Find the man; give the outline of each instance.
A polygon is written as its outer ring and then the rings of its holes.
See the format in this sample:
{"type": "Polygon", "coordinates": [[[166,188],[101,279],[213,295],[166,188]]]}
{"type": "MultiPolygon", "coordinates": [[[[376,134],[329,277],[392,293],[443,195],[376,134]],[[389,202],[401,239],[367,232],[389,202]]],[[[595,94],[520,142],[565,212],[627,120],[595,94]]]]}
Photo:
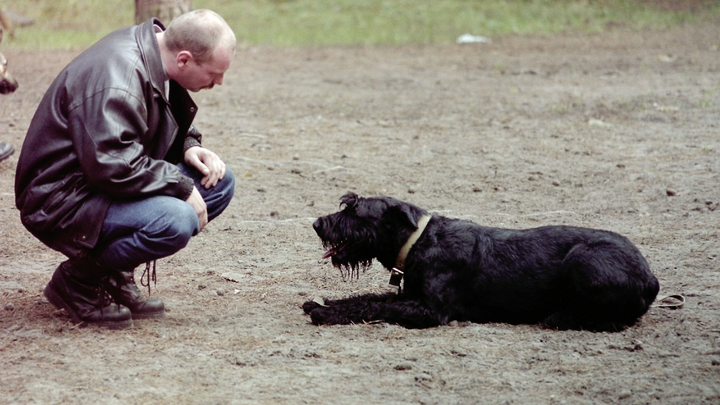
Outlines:
{"type": "Polygon", "coordinates": [[[157,19],[113,32],[78,56],[56,78],[42,100],[31,123],[19,158],[15,185],[16,201],[24,226],[42,242],[69,257],[55,271],[44,292],[47,299],[58,308],[63,308],[75,322],[118,328],[132,326],[132,319],[164,316],[164,303],[156,298],[144,299],[134,281],[134,269],[141,264],[151,262],[173,254],[186,246],[190,238],[227,207],[234,193],[234,177],[217,155],[201,146],[201,134],[192,124],[197,108],[188,93],[222,84],[224,75],[234,58],[236,39],[231,29],[220,16],[210,10],[197,10],[179,16],[166,27],[157,19]]]}

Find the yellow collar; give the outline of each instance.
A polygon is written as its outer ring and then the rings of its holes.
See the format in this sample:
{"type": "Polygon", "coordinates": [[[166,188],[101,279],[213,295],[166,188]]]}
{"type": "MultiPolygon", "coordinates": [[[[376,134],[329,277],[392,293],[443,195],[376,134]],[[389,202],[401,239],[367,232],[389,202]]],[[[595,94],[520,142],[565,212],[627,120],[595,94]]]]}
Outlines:
{"type": "Polygon", "coordinates": [[[416,230],[412,233],[405,244],[404,244],[399,253],[396,261],[395,268],[402,271],[404,268],[405,260],[409,251],[414,244],[419,238],[423,232],[428,223],[431,218],[431,215],[423,215],[418,221],[418,226],[416,230]]]}

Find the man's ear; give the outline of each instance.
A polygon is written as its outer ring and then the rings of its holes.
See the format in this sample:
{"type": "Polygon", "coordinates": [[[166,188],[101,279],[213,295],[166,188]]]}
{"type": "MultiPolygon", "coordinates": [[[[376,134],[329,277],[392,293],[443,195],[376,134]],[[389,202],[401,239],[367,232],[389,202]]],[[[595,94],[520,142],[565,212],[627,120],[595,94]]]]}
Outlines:
{"type": "Polygon", "coordinates": [[[176,60],[178,68],[180,69],[184,69],[193,58],[192,55],[189,51],[180,51],[176,56],[176,60]]]}

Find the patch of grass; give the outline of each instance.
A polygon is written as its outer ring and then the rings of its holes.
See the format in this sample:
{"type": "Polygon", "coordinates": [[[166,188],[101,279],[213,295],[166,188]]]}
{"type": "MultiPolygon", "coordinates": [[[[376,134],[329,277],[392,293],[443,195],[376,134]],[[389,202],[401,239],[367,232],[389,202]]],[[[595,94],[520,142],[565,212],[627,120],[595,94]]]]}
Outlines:
{"type": "MultiPolygon", "coordinates": [[[[239,38],[251,44],[270,44],[284,46],[307,45],[331,45],[424,44],[449,43],[463,33],[488,36],[500,36],[510,34],[552,34],[571,31],[600,32],[609,26],[633,29],[660,29],[707,17],[709,13],[697,14],[664,11],[631,0],[417,0],[269,0],[245,1],[223,0],[195,0],[194,5],[219,10],[233,26],[239,38]]],[[[707,12],[720,17],[720,5],[707,12]]]]}
{"type": "MultiPolygon", "coordinates": [[[[334,0],[193,0],[194,8],[210,8],[224,16],[242,43],[284,46],[361,45],[390,45],[450,43],[463,33],[493,37],[511,34],[555,34],[565,32],[597,32],[609,29],[662,29],[690,22],[720,20],[720,1],[710,5],[702,13],[672,12],[631,0],[334,0]]],[[[7,41],[5,47],[26,49],[84,48],[114,29],[133,24],[135,3],[130,0],[29,0],[11,3],[11,10],[34,19],[35,25],[17,29],[14,38],[7,41]]]]}
{"type": "Polygon", "coordinates": [[[87,47],[115,29],[132,24],[134,19],[134,2],[130,0],[105,0],[101,1],[87,0],[27,0],[3,4],[3,9],[8,10],[34,20],[34,24],[26,27],[15,27],[12,38],[5,32],[2,47],[16,49],[62,49],[83,48],[87,47]]]}
{"type": "Polygon", "coordinates": [[[704,109],[711,109],[715,106],[714,102],[715,96],[714,91],[706,89],[701,89],[701,97],[697,104],[699,108],[704,109]]]}

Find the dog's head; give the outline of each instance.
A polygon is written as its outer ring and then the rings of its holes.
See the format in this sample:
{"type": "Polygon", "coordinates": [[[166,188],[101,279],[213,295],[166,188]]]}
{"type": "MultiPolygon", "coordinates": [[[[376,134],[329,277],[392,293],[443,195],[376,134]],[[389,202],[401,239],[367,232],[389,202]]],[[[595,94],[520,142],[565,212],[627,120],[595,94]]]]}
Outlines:
{"type": "Polygon", "coordinates": [[[375,257],[387,268],[393,268],[399,251],[408,238],[417,228],[417,221],[427,212],[416,206],[390,197],[362,198],[353,193],[348,193],[341,197],[340,211],[333,214],[321,217],[314,222],[313,227],[327,251],[322,258],[330,258],[335,267],[346,270],[350,275],[357,274],[357,270],[367,268],[375,257]]]}

